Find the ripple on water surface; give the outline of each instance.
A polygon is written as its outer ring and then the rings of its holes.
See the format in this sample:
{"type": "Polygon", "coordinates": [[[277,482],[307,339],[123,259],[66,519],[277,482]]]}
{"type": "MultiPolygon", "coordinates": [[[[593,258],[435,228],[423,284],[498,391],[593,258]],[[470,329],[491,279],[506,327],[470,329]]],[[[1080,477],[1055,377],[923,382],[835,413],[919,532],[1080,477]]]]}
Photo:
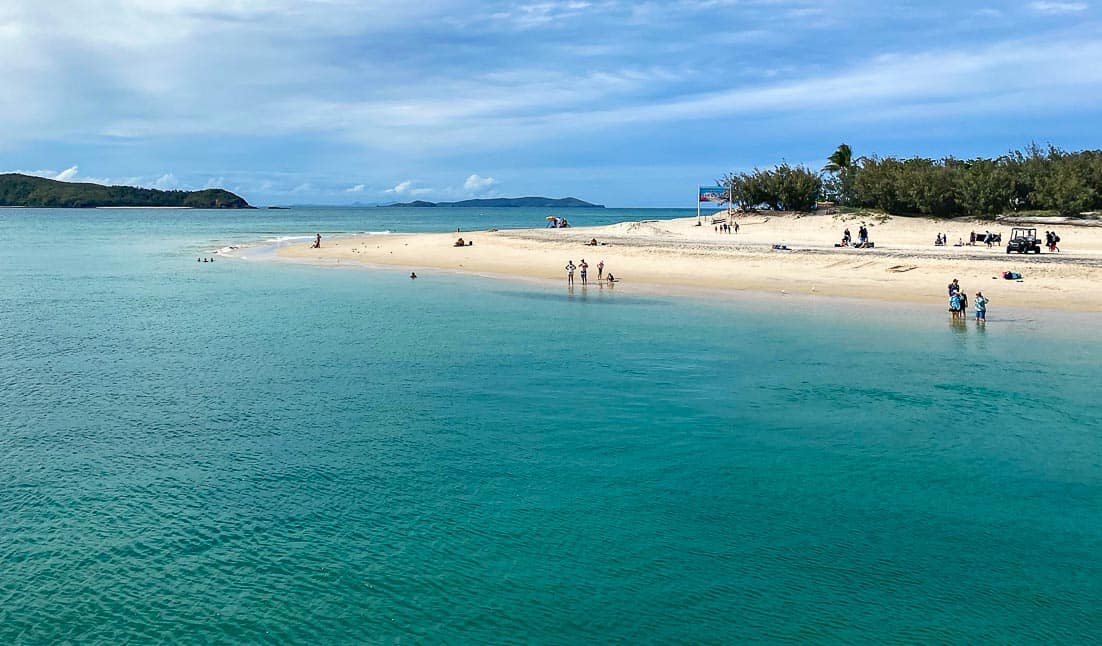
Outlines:
{"type": "Polygon", "coordinates": [[[350,215],[293,211],[212,218],[186,213],[134,222],[112,212],[98,220],[0,219],[12,262],[0,263],[0,381],[5,413],[0,420],[0,641],[7,643],[200,641],[289,642],[459,641],[818,642],[822,641],[1101,643],[1102,464],[1099,347],[1036,317],[959,331],[919,310],[853,313],[814,299],[669,299],[591,288],[584,299],[558,286],[516,285],[449,275],[410,281],[397,271],[344,271],[226,260],[197,269],[193,250],[315,231],[404,231],[402,221],[353,221],[350,215]],[[137,249],[120,242],[129,231],[144,241],[137,249]]]}

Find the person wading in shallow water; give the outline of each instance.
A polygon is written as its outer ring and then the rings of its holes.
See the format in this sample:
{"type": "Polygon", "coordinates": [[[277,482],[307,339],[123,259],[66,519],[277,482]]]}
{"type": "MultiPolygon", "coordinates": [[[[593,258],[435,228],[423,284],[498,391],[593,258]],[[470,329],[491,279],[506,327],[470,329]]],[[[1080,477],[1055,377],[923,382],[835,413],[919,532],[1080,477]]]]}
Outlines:
{"type": "Polygon", "coordinates": [[[977,324],[986,324],[986,317],[987,305],[990,300],[981,293],[983,292],[977,292],[975,296],[974,304],[977,324]]]}
{"type": "Polygon", "coordinates": [[[573,286],[574,282],[574,272],[576,268],[572,260],[569,260],[565,268],[567,272],[568,282],[568,286],[573,286]]]}
{"type": "Polygon", "coordinates": [[[584,259],[582,259],[579,266],[582,283],[583,285],[587,285],[587,275],[588,265],[584,259]]]}

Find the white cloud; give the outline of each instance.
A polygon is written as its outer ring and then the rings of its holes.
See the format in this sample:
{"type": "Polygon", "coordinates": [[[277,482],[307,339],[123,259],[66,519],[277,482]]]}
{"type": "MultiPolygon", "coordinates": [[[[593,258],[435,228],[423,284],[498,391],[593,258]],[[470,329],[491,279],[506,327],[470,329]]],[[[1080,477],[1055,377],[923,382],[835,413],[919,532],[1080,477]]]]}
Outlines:
{"type": "Polygon", "coordinates": [[[76,176],[78,172],[78,165],[74,165],[57,174],[57,175],[52,178],[59,181],[67,182],[72,181],[76,176]]]}
{"type": "Polygon", "coordinates": [[[469,193],[481,193],[493,187],[497,182],[493,177],[482,177],[476,174],[472,174],[465,180],[463,188],[469,193]]]}
{"type": "Polygon", "coordinates": [[[172,190],[180,187],[180,183],[174,175],[170,173],[165,173],[152,182],[151,187],[162,190],[172,190]]]}
{"type": "Polygon", "coordinates": [[[402,182],[401,182],[392,188],[384,190],[385,193],[403,194],[409,192],[412,186],[412,180],[407,180],[402,182]]]}
{"type": "Polygon", "coordinates": [[[365,184],[357,184],[345,190],[345,192],[350,193],[362,193],[365,189],[365,184]]]}
{"type": "Polygon", "coordinates": [[[1055,15],[1077,13],[1085,11],[1090,7],[1086,2],[1065,2],[1043,1],[1030,2],[1030,8],[1039,13],[1055,15]]]}

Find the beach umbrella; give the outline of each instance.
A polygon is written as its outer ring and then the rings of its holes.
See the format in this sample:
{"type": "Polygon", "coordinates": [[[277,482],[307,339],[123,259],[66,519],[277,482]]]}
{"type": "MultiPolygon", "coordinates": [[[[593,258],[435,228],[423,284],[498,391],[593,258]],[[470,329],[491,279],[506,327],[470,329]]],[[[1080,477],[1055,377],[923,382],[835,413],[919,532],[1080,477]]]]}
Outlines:
{"type": "Polygon", "coordinates": [[[557,217],[555,216],[550,215],[546,217],[545,220],[549,220],[548,221],[557,219],[557,217]]]}

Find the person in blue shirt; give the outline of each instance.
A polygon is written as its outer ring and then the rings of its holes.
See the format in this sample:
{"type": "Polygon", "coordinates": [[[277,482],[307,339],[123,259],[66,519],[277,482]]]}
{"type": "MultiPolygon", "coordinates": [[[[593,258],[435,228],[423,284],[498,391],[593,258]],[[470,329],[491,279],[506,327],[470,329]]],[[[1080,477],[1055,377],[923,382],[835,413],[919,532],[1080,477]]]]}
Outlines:
{"type": "Polygon", "coordinates": [[[982,292],[976,292],[974,303],[976,315],[976,322],[980,324],[985,324],[986,320],[986,310],[989,299],[982,294],[982,292]]]}

